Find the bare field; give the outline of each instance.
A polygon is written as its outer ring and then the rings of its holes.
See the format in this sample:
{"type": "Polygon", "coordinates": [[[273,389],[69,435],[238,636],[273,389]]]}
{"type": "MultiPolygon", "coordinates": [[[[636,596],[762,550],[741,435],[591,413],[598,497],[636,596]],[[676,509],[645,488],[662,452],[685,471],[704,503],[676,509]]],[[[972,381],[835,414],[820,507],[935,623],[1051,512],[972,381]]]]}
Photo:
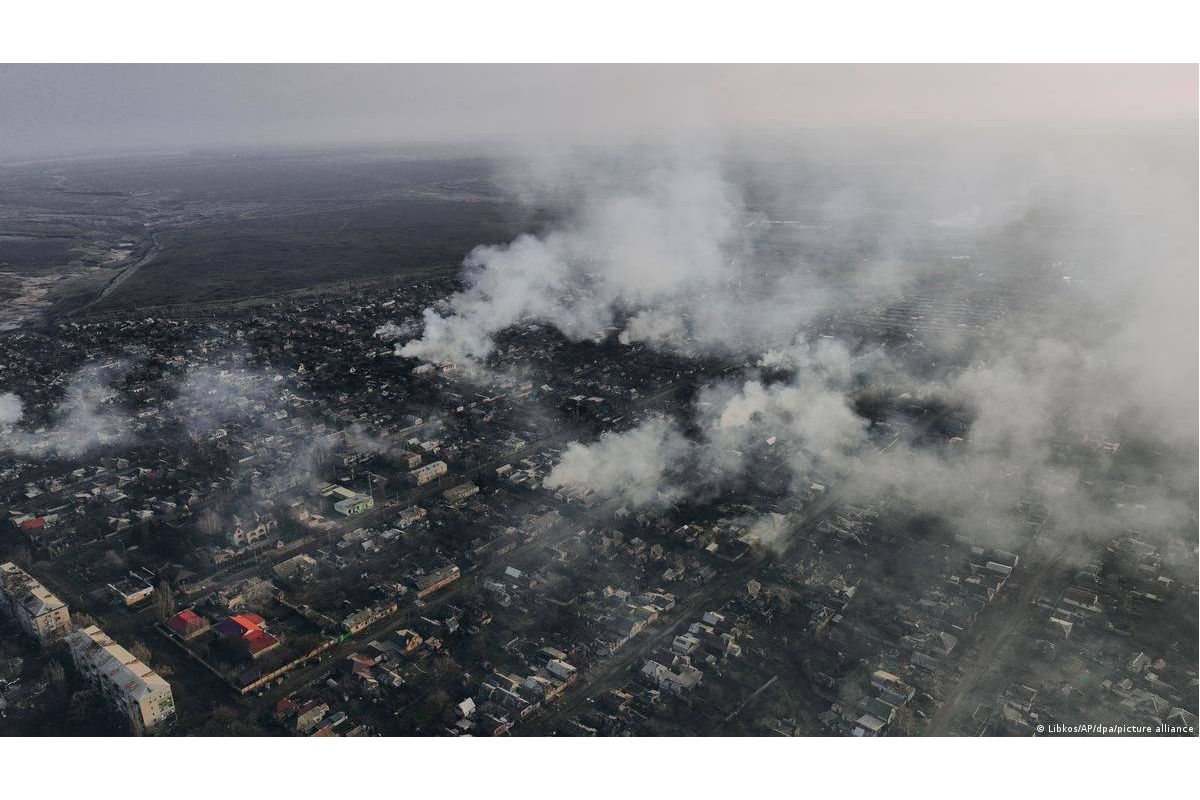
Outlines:
{"type": "Polygon", "coordinates": [[[87,160],[0,168],[0,272],[6,273],[5,302],[35,314],[123,312],[141,308],[227,302],[354,281],[366,281],[409,273],[426,274],[456,267],[471,248],[482,242],[503,242],[538,222],[499,195],[492,183],[493,163],[477,158],[423,158],[387,153],[348,152],[315,156],[216,153],[87,160]]]}

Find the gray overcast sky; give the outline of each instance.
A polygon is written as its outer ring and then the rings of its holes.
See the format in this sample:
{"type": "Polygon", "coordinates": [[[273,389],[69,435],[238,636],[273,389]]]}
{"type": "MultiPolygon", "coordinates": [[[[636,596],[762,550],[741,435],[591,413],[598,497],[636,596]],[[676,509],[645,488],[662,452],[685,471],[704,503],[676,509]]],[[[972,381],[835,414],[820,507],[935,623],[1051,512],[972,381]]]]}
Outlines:
{"type": "Polygon", "coordinates": [[[624,136],[786,130],[807,126],[1016,125],[1117,124],[1158,120],[1197,119],[1197,67],[1193,65],[821,65],[773,66],[331,65],[0,65],[0,161],[67,154],[216,145],[281,145],[548,137],[583,141],[624,136]]]}

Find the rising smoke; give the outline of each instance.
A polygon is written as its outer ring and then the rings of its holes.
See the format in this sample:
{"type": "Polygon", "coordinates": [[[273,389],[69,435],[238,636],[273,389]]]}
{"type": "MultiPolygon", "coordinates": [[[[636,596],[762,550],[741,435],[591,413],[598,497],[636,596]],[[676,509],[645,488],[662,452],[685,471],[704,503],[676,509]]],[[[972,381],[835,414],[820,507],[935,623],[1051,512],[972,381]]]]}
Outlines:
{"type": "Polygon", "coordinates": [[[606,328],[629,316],[621,341],[678,342],[690,328],[688,318],[707,308],[740,271],[735,259],[741,250],[741,207],[734,186],[723,180],[714,161],[678,156],[636,172],[623,170],[630,181],[598,176],[563,226],[543,236],[523,235],[507,245],[478,247],[466,258],[464,276],[467,288],[450,299],[444,311],[433,308],[425,310],[423,336],[398,346],[396,354],[432,362],[451,361],[475,369],[493,352],[494,335],[514,325],[528,323],[549,324],[573,341],[602,337],[606,328]]]}
{"type": "Polygon", "coordinates": [[[13,392],[0,394],[0,426],[9,426],[14,425],[20,421],[23,416],[24,408],[23,400],[13,392]]]}
{"type": "Polygon", "coordinates": [[[25,407],[21,398],[12,393],[0,395],[0,426],[6,426],[7,430],[0,429],[0,450],[27,457],[75,457],[99,446],[115,446],[128,444],[133,439],[128,415],[112,405],[118,394],[110,386],[113,375],[124,370],[121,365],[83,367],[67,379],[63,397],[53,410],[47,423],[30,429],[21,425],[25,420],[25,407]]]}
{"type": "Polygon", "coordinates": [[[1088,535],[1105,536],[1132,524],[1083,481],[1084,465],[1064,465],[1055,455],[1057,444],[1091,442],[1100,458],[1109,436],[1155,454],[1146,474],[1164,475],[1167,495],[1141,498],[1140,508],[1155,506],[1163,524],[1190,528],[1196,474],[1196,319],[1194,130],[1129,134],[929,138],[930,142],[824,140],[792,152],[773,150],[746,158],[747,148],[706,149],[608,160],[591,172],[582,158],[555,172],[565,183],[542,180],[543,202],[560,202],[564,222],[548,233],[475,249],[465,261],[464,290],[424,314],[423,335],[397,346],[396,354],[424,362],[456,361],[470,373],[486,371],[497,334],[516,324],[545,323],[574,341],[598,338],[614,327],[619,341],[679,353],[733,358],[746,375],[704,387],[686,421],[651,418],[632,429],[568,447],[546,486],[581,486],[638,507],[658,507],[744,479],[769,439],[800,486],[813,475],[834,476],[851,498],[893,493],[982,537],[1003,540],[1016,504],[1030,496],[1048,499],[1088,535]],[[866,313],[912,295],[979,309],[980,324],[916,327],[888,345],[840,345],[813,335],[820,320],[866,313]],[[948,451],[909,441],[884,442],[855,406],[865,391],[960,409],[970,428],[948,451]],[[712,479],[684,481],[679,477],[698,465],[712,479]],[[782,370],[786,381],[764,381],[759,369],[782,370]]]}

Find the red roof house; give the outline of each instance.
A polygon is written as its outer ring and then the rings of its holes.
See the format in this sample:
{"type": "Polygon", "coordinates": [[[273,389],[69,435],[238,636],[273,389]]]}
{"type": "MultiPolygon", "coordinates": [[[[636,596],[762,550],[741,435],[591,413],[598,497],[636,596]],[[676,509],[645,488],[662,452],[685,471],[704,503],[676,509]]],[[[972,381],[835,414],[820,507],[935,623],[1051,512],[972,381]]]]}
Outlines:
{"type": "Polygon", "coordinates": [[[266,631],[266,622],[261,616],[251,613],[244,613],[237,615],[231,616],[218,623],[217,629],[224,637],[240,640],[246,651],[253,658],[257,658],[280,644],[280,640],[266,631]]]}
{"type": "Polygon", "coordinates": [[[200,635],[209,629],[210,623],[190,609],[185,609],[172,617],[167,623],[168,628],[177,635],[186,640],[200,635]]]}
{"type": "Polygon", "coordinates": [[[247,651],[252,658],[257,658],[261,655],[273,649],[280,644],[280,640],[276,637],[263,631],[259,631],[248,635],[244,640],[247,651]]]}

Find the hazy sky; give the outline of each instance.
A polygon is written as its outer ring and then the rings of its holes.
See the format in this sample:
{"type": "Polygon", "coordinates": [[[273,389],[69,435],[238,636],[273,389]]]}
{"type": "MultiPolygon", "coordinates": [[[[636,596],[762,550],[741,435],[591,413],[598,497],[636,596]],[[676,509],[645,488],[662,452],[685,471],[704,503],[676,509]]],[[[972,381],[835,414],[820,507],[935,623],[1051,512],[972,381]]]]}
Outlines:
{"type": "Polygon", "coordinates": [[[223,65],[0,65],[0,160],[95,152],[217,145],[274,145],[547,137],[580,140],[684,132],[777,131],[809,126],[1032,125],[1087,123],[1107,124],[1169,119],[1195,120],[1197,113],[1197,66],[1191,65],[882,65],[716,66],[223,65]]]}

